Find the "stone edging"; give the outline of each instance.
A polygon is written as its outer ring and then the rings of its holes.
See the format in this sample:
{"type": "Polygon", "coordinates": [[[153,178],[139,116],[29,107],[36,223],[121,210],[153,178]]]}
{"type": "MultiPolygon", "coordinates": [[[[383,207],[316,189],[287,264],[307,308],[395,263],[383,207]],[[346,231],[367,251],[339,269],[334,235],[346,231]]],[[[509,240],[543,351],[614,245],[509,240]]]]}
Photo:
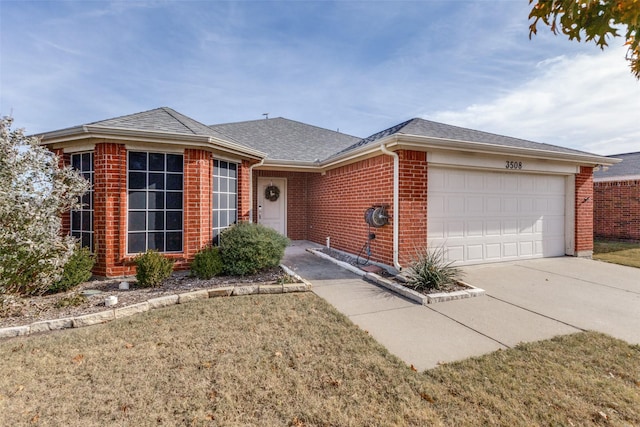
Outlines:
{"type": "Polygon", "coordinates": [[[435,293],[428,295],[423,294],[398,284],[393,281],[380,276],[374,273],[366,272],[346,262],[338,260],[324,253],[320,250],[309,248],[307,251],[317,256],[330,261],[360,276],[411,300],[423,305],[434,303],[480,296],[485,294],[485,290],[473,286],[459,280],[459,284],[468,288],[468,289],[446,293],[435,293]]]}
{"type": "Polygon", "coordinates": [[[142,302],[127,306],[110,309],[100,312],[65,318],[50,320],[37,321],[28,325],[0,328],[0,339],[70,328],[78,328],[103,323],[144,312],[177,304],[182,304],[199,299],[256,294],[275,294],[297,292],[306,292],[311,290],[311,284],[284,265],[279,265],[285,272],[300,282],[292,284],[252,285],[243,285],[220,287],[158,297],[142,302]]]}

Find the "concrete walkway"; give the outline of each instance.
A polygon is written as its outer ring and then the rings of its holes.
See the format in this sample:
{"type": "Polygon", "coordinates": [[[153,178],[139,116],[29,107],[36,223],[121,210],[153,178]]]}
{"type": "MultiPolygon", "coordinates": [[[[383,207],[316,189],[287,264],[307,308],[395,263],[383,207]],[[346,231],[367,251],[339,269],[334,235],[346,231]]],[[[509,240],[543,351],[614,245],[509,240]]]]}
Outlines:
{"type": "Polygon", "coordinates": [[[600,331],[636,344],[640,344],[640,270],[595,261],[566,257],[466,267],[464,281],[488,291],[486,296],[422,306],[366,281],[354,274],[307,252],[307,248],[320,246],[306,241],[295,241],[287,249],[283,263],[313,284],[313,292],[329,302],[405,362],[420,370],[433,368],[439,364],[463,359],[514,346],[520,342],[541,340],[589,329],[600,331]]]}

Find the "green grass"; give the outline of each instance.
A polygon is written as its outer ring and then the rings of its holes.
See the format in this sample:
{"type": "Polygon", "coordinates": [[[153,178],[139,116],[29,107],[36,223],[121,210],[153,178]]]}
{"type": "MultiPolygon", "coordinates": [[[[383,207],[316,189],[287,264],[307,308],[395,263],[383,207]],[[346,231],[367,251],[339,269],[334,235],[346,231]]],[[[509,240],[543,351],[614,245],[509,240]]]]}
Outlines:
{"type": "Polygon", "coordinates": [[[423,372],[414,372],[322,299],[311,293],[209,299],[154,311],[98,326],[5,340],[0,345],[0,425],[63,425],[67,426],[128,425],[391,426],[470,425],[640,425],[640,348],[598,333],[581,333],[501,351],[423,372]]]}
{"type": "Polygon", "coordinates": [[[640,268],[640,243],[626,242],[610,241],[596,240],[594,243],[594,253],[593,258],[599,260],[633,267],[640,268]]]}

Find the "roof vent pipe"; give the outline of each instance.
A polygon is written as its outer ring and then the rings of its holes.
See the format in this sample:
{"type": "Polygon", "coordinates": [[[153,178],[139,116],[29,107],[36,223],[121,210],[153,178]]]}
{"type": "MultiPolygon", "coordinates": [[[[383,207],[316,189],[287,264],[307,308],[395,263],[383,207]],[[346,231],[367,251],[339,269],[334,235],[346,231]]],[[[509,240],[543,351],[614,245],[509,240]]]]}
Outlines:
{"type": "Polygon", "coordinates": [[[249,167],[249,201],[250,205],[249,214],[249,223],[253,223],[253,169],[256,167],[262,166],[264,164],[265,158],[261,158],[260,162],[254,164],[249,167]]]}
{"type": "Polygon", "coordinates": [[[398,154],[387,149],[384,143],[380,143],[381,152],[387,155],[392,156],[394,160],[393,175],[393,259],[394,267],[399,271],[403,270],[399,262],[399,220],[398,222],[399,214],[399,158],[398,154]]]}

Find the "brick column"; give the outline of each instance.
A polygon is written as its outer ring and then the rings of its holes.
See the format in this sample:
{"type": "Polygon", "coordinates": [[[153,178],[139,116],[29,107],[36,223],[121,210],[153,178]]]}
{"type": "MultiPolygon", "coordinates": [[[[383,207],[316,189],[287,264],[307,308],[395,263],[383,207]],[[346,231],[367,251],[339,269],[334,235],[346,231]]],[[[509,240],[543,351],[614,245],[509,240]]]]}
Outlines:
{"type": "Polygon", "coordinates": [[[404,268],[408,265],[416,249],[424,248],[427,244],[427,188],[428,182],[426,152],[398,150],[399,162],[399,261],[404,268]]]}
{"type": "Polygon", "coordinates": [[[186,149],[184,153],[184,238],[183,246],[184,257],[187,262],[191,262],[197,252],[211,243],[212,227],[212,185],[213,159],[209,152],[197,149],[186,149]]]}
{"type": "Polygon", "coordinates": [[[117,276],[133,273],[133,267],[126,268],[121,261],[126,252],[126,150],[124,145],[113,143],[100,143],[95,145],[94,158],[94,231],[96,263],[94,274],[105,276],[117,276]]]}
{"type": "MultiPolygon", "coordinates": [[[[249,169],[252,163],[244,159],[239,165],[238,170],[237,182],[238,186],[238,222],[248,222],[250,218],[251,207],[250,192],[250,188],[251,186],[249,169]]],[[[257,174],[254,170],[254,183],[257,178],[257,174]]],[[[254,222],[256,218],[254,214],[254,222]]]]}
{"type": "Polygon", "coordinates": [[[591,257],[593,253],[593,167],[580,167],[580,173],[576,175],[575,180],[575,256],[582,257],[591,257]]]}

